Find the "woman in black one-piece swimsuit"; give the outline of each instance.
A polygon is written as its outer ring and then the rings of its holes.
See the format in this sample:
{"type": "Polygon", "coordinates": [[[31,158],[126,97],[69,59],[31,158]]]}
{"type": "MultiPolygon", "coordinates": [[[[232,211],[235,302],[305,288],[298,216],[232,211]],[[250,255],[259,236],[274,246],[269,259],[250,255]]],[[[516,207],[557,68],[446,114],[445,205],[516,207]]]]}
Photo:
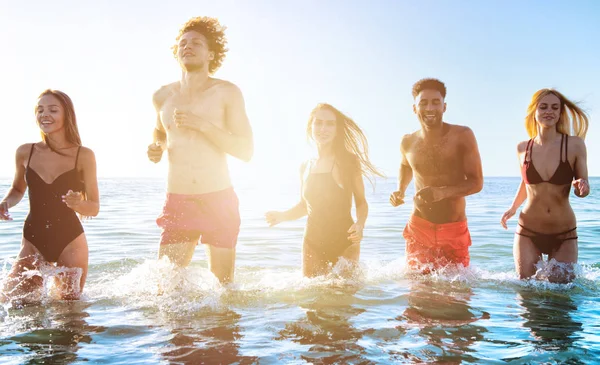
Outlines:
{"type": "Polygon", "coordinates": [[[267,222],[272,226],[284,221],[293,220],[308,215],[303,242],[303,274],[310,277],[325,274],[343,257],[352,262],[358,262],[360,251],[360,242],[363,236],[363,229],[368,213],[368,206],[364,191],[363,176],[382,176],[368,159],[368,146],[364,134],[352,120],[329,104],[320,104],[312,111],[307,128],[307,136],[316,143],[319,158],[303,163],[301,170],[302,189],[300,202],[292,208],[283,212],[270,211],[266,213],[267,222]],[[351,213],[353,196],[356,207],[356,222],[354,222],[351,213]]]}
{"type": "Polygon", "coordinates": [[[16,151],[16,173],[12,186],[0,204],[0,220],[10,220],[9,209],[14,206],[23,198],[25,191],[29,190],[30,211],[24,223],[22,246],[12,270],[4,284],[2,299],[23,302],[37,301],[42,278],[38,275],[31,277],[22,273],[27,270],[37,270],[43,262],[77,270],[67,270],[56,278],[60,294],[63,299],[78,299],[86,280],[88,261],[88,248],[84,231],[78,216],[97,216],[99,208],[99,198],[96,174],[96,166],[94,154],[90,149],[82,147],[72,101],[66,94],[55,90],[46,90],[40,95],[36,109],[36,118],[41,131],[42,142],[22,145],[16,151]]]}

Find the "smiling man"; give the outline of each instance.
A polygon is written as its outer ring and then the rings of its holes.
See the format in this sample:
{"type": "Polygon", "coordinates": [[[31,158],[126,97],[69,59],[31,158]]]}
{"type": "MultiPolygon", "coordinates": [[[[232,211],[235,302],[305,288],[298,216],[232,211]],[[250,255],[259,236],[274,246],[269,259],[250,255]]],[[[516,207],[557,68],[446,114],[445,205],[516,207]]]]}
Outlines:
{"type": "Polygon", "coordinates": [[[166,203],[156,223],[162,228],[159,257],[167,256],[172,262],[180,266],[187,266],[190,262],[199,239],[206,244],[210,270],[223,284],[233,280],[236,247],[240,224],[238,197],[232,187],[227,160],[227,154],[248,162],[253,154],[253,139],[252,132],[246,113],[242,94],[237,86],[229,82],[211,77],[221,65],[227,51],[224,29],[215,18],[204,17],[191,18],[180,30],[172,50],[182,70],[181,80],[162,87],[152,96],[157,115],[153,142],[148,148],[148,158],[155,163],[160,161],[164,150],[168,150],[168,179],[166,203]]]}
{"type": "Polygon", "coordinates": [[[422,79],[413,85],[412,93],[414,98],[413,110],[422,125],[419,131],[403,136],[401,143],[401,163],[399,171],[398,190],[391,194],[390,201],[393,206],[398,206],[404,203],[405,191],[414,175],[415,183],[414,210],[404,230],[407,262],[412,269],[425,269],[438,268],[451,264],[461,264],[466,267],[470,264],[469,249],[471,240],[467,224],[465,196],[477,193],[482,189],[483,181],[481,161],[475,136],[469,127],[449,124],[443,121],[443,115],[446,110],[446,86],[438,79],[422,79]]]}

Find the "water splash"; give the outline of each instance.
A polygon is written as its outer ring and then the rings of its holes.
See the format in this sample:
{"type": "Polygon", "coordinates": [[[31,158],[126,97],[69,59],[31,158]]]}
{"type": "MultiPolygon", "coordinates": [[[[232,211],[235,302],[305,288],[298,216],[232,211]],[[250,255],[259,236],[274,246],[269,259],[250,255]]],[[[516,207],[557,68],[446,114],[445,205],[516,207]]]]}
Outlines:
{"type": "Polygon", "coordinates": [[[2,288],[11,287],[7,291],[2,293],[3,305],[6,314],[8,315],[10,309],[21,308],[25,306],[42,304],[43,305],[48,304],[50,301],[75,298],[79,298],[80,294],[80,285],[81,277],[83,272],[81,268],[72,268],[64,267],[41,261],[36,269],[26,270],[22,272],[20,277],[16,278],[10,278],[10,272],[7,268],[9,261],[8,259],[3,267],[2,276],[2,288]]]}

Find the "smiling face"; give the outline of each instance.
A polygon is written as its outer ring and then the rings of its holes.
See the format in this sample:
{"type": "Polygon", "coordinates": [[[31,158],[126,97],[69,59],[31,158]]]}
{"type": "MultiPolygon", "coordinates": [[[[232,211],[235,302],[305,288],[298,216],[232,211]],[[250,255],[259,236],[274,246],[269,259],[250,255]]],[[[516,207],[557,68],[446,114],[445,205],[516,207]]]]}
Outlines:
{"type": "Polygon", "coordinates": [[[177,45],[177,58],[182,68],[183,68],[187,71],[193,71],[200,70],[204,68],[208,69],[209,62],[213,59],[214,55],[209,49],[206,37],[202,34],[192,30],[185,33],[181,36],[177,45]]]}
{"type": "Polygon", "coordinates": [[[65,120],[65,112],[63,107],[59,100],[56,96],[49,94],[39,97],[36,109],[36,118],[38,125],[43,133],[47,135],[60,131],[64,128],[65,120]]]}
{"type": "Polygon", "coordinates": [[[561,103],[559,98],[555,94],[549,93],[540,99],[535,112],[535,120],[541,127],[546,128],[554,128],[558,122],[560,117],[561,107],[561,103]]]}
{"type": "Polygon", "coordinates": [[[442,125],[443,115],[446,109],[446,105],[443,97],[440,91],[431,89],[423,89],[415,98],[415,104],[413,104],[413,111],[418,117],[422,125],[429,127],[436,127],[442,125]]]}
{"type": "Polygon", "coordinates": [[[336,117],[333,111],[323,108],[314,113],[314,116],[311,123],[311,137],[317,144],[322,146],[332,144],[337,134],[337,124],[336,117]]]}

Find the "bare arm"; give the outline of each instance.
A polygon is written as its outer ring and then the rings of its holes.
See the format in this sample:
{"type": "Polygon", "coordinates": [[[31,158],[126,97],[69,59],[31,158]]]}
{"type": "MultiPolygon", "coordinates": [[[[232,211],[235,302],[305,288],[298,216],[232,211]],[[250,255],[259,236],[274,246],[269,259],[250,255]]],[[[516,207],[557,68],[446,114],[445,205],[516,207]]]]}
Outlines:
{"type": "Polygon", "coordinates": [[[282,217],[284,221],[295,220],[303,217],[307,215],[307,206],[303,194],[304,176],[306,168],[307,163],[302,163],[300,170],[300,182],[301,180],[300,189],[300,201],[293,207],[283,212],[282,213],[282,217]]]}
{"type": "Polygon", "coordinates": [[[163,151],[167,148],[166,139],[166,133],[161,119],[160,112],[163,104],[168,94],[168,88],[166,85],[154,93],[153,98],[153,103],[156,113],[156,120],[155,127],[153,131],[153,142],[148,146],[147,153],[148,157],[151,162],[158,163],[162,159],[163,151]]]}
{"type": "Polygon", "coordinates": [[[582,138],[574,137],[570,137],[577,141],[576,156],[575,167],[574,165],[575,178],[576,180],[572,183],[575,187],[575,194],[579,197],[583,198],[589,195],[591,189],[589,183],[588,177],[587,158],[587,151],[585,143],[582,138]]]}
{"type": "Polygon", "coordinates": [[[19,203],[22,199],[27,188],[27,184],[25,178],[25,162],[28,158],[31,148],[31,144],[26,144],[19,147],[16,152],[15,161],[16,166],[15,173],[11,187],[6,194],[2,201],[6,209],[10,209],[19,203]]]}
{"type": "Polygon", "coordinates": [[[153,131],[153,143],[159,143],[164,149],[165,147],[164,145],[166,141],[166,133],[162,124],[160,116],[160,112],[165,96],[164,97],[165,92],[163,87],[163,89],[157,91],[153,96],[153,103],[157,116],[155,127],[153,131]]]}
{"type": "Polygon", "coordinates": [[[526,199],[527,197],[526,186],[525,181],[521,180],[516,194],[514,198],[510,209],[516,211],[522,204],[526,199]]]}
{"type": "Polygon", "coordinates": [[[400,148],[401,156],[401,162],[399,170],[398,181],[398,186],[397,191],[393,192],[390,197],[390,201],[393,206],[397,206],[404,203],[404,198],[406,190],[413,178],[413,171],[408,160],[406,156],[406,152],[410,141],[410,135],[405,135],[402,140],[400,148]]]}
{"type": "Polygon", "coordinates": [[[253,155],[254,150],[253,143],[253,133],[246,113],[244,100],[241,92],[237,86],[230,84],[227,87],[226,107],[225,112],[227,131],[222,129],[211,123],[201,123],[200,131],[212,142],[223,151],[246,162],[250,161],[253,155]]]}
{"type": "Polygon", "coordinates": [[[271,227],[284,221],[295,220],[307,215],[308,211],[307,210],[306,202],[303,196],[304,175],[307,163],[302,163],[300,170],[300,178],[301,182],[300,189],[300,201],[296,205],[291,208],[287,210],[282,212],[274,211],[270,211],[265,214],[266,221],[271,227]]]}
{"type": "Polygon", "coordinates": [[[470,128],[465,128],[460,137],[460,139],[463,143],[463,169],[466,179],[459,184],[452,186],[447,186],[442,188],[442,199],[463,197],[477,193],[483,188],[483,175],[480,155],[474,134],[470,128]]]}
{"type": "Polygon", "coordinates": [[[361,174],[357,174],[359,175],[354,178],[353,187],[353,192],[356,209],[356,216],[357,220],[356,223],[364,227],[366,221],[368,216],[369,207],[367,201],[365,197],[365,191],[363,178],[361,174]]]}
{"type": "Polygon", "coordinates": [[[402,159],[401,164],[399,170],[398,187],[398,191],[402,192],[402,196],[404,196],[405,192],[413,177],[413,171],[406,157],[404,150],[402,150],[401,153],[402,159]]]}
{"type": "Polygon", "coordinates": [[[357,165],[358,171],[356,175],[353,179],[353,185],[352,187],[356,210],[356,223],[352,225],[348,231],[349,235],[348,239],[354,244],[360,243],[363,237],[363,231],[368,215],[369,208],[365,196],[365,191],[363,177],[360,171],[360,166],[357,165]]]}
{"type": "Polygon", "coordinates": [[[306,202],[302,198],[300,202],[299,202],[293,207],[283,212],[282,211],[283,218],[282,216],[282,221],[285,221],[296,220],[303,217],[307,215],[307,211],[306,202]]]}
{"type": "MultiPolygon", "coordinates": [[[[513,200],[510,210],[515,211],[520,207],[527,197],[526,185],[522,178],[516,194],[513,200]]],[[[521,153],[525,153],[527,142],[521,142],[517,147],[517,155],[520,166],[521,164],[520,157],[521,153]]]]}
{"type": "Polygon", "coordinates": [[[80,159],[82,164],[83,180],[84,180],[86,196],[84,199],[73,205],[68,204],[71,209],[83,216],[90,217],[96,217],[99,211],[99,193],[97,180],[96,161],[95,156],[92,150],[82,146],[80,159]]]}
{"type": "MultiPolygon", "coordinates": [[[[517,192],[514,198],[511,206],[503,215],[501,219],[501,224],[506,230],[508,227],[507,222],[510,218],[516,214],[516,210],[520,207],[527,197],[527,193],[526,186],[525,182],[521,179],[517,192]]],[[[527,142],[522,142],[517,145],[517,156],[519,160],[519,163],[521,166],[520,155],[526,151],[527,142]]]]}

